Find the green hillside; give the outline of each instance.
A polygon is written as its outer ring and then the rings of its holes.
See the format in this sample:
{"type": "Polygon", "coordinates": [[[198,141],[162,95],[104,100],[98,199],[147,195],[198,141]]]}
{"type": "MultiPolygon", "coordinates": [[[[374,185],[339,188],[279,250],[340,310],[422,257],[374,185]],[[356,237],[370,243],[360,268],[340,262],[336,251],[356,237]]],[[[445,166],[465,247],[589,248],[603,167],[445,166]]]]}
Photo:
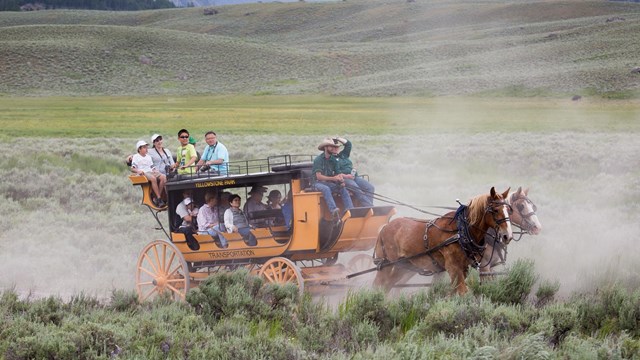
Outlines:
{"type": "Polygon", "coordinates": [[[217,15],[205,15],[203,8],[175,9],[134,12],[116,12],[59,10],[22,13],[0,12],[0,95],[137,95],[160,94],[322,94],[366,96],[411,95],[567,96],[577,94],[617,98],[640,97],[640,74],[634,71],[640,64],[640,4],[602,1],[415,1],[350,0],[326,3],[267,3],[216,7],[217,15]]]}

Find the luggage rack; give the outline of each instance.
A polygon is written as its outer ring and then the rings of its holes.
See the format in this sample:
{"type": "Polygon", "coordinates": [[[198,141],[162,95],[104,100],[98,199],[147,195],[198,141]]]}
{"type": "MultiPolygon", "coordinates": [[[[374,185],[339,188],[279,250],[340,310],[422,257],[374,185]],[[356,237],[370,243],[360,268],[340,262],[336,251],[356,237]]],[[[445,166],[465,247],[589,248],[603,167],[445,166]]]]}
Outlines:
{"type": "Polygon", "coordinates": [[[205,171],[196,172],[195,166],[191,166],[192,174],[179,174],[168,179],[169,182],[188,180],[193,180],[211,178],[217,179],[256,174],[265,174],[282,171],[312,167],[313,155],[277,155],[271,156],[264,159],[259,159],[236,161],[227,163],[227,169],[226,173],[220,173],[211,167],[205,171]]]}

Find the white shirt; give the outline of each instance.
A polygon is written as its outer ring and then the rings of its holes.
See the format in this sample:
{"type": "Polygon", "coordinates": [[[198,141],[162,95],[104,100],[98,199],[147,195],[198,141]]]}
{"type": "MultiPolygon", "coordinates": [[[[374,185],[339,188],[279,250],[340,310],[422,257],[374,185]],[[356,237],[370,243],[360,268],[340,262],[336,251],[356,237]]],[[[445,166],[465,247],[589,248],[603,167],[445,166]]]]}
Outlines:
{"type": "Polygon", "coordinates": [[[217,216],[217,212],[210,208],[209,204],[204,204],[199,210],[197,217],[198,231],[202,231],[202,232],[206,231],[211,227],[218,224],[219,220],[217,216]]]}
{"type": "Polygon", "coordinates": [[[132,167],[141,170],[146,173],[147,172],[153,172],[155,169],[152,158],[148,154],[144,156],[143,156],[138,153],[139,154],[134,154],[132,158],[132,167]]]}

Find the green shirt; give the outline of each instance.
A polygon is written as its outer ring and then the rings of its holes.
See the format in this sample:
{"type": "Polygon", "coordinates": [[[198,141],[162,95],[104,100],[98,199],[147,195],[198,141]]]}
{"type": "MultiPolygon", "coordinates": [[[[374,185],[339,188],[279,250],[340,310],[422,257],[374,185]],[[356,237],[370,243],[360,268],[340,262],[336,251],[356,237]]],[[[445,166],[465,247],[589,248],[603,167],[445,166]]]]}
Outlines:
{"type": "Polygon", "coordinates": [[[178,149],[176,162],[178,165],[178,174],[193,174],[196,172],[195,167],[191,167],[183,169],[180,169],[179,167],[186,165],[192,157],[197,157],[197,153],[194,146],[192,144],[188,144],[185,146],[180,146],[178,149]]]}
{"type": "Polygon", "coordinates": [[[333,154],[327,160],[323,152],[314,159],[312,172],[315,178],[316,174],[319,172],[323,175],[330,177],[337,175],[336,168],[338,164],[337,159],[333,154]]]}
{"type": "Polygon", "coordinates": [[[351,142],[347,140],[348,141],[344,144],[344,148],[341,152],[337,154],[337,160],[336,173],[341,174],[351,174],[353,167],[352,161],[349,159],[352,146],[351,142]]]}

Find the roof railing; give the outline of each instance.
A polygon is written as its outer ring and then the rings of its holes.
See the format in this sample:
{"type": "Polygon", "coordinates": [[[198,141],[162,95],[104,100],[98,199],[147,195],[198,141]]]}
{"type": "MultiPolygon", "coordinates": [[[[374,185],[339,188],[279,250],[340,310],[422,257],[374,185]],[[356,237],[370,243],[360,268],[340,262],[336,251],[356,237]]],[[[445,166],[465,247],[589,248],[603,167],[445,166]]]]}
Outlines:
{"type": "Polygon", "coordinates": [[[199,172],[195,166],[189,167],[190,173],[184,174],[178,174],[168,179],[168,181],[174,181],[191,180],[207,178],[227,178],[227,177],[269,173],[287,170],[297,168],[310,167],[313,160],[313,155],[291,155],[280,155],[270,156],[264,159],[256,159],[230,162],[226,163],[226,170],[218,171],[218,167],[214,165],[206,167],[201,167],[199,172]]]}

